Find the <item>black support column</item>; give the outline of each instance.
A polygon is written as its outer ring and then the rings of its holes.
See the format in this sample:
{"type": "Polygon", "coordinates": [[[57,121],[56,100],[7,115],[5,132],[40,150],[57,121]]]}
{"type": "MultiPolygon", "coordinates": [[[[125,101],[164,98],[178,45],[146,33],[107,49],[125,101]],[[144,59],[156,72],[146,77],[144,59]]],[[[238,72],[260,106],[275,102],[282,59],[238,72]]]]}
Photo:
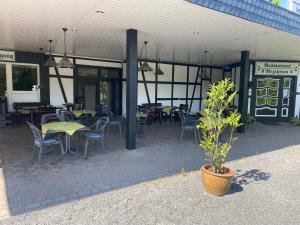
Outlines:
{"type": "Polygon", "coordinates": [[[240,76],[239,96],[238,106],[238,110],[241,115],[241,121],[240,121],[243,125],[239,127],[238,127],[237,131],[240,133],[244,133],[245,132],[245,128],[247,116],[248,106],[248,88],[249,78],[250,68],[249,55],[249,51],[242,51],[241,54],[240,76]]]}
{"type": "Polygon", "coordinates": [[[137,98],[137,42],[137,30],[129,29],[126,33],[126,63],[127,61],[126,70],[127,81],[126,94],[126,149],[131,150],[136,149],[136,120],[137,98]]]}

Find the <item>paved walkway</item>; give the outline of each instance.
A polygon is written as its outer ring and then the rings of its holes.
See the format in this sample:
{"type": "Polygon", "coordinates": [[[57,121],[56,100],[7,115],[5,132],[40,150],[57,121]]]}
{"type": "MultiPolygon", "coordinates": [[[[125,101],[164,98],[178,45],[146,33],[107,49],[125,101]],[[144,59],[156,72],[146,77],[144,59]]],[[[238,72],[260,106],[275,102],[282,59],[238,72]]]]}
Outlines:
{"type": "MultiPolygon", "coordinates": [[[[160,125],[150,126],[146,136],[138,140],[139,149],[135,151],[123,151],[124,139],[113,135],[107,142],[105,152],[97,153],[93,150],[88,161],[71,157],[54,165],[34,165],[30,162],[31,154],[31,135],[26,128],[17,128],[21,134],[19,139],[11,140],[7,138],[17,130],[10,130],[0,135],[1,143],[0,151],[2,160],[9,212],[7,217],[14,215],[12,219],[2,220],[4,224],[189,224],[300,224],[299,208],[300,200],[299,182],[300,170],[300,138],[299,128],[288,125],[268,126],[256,124],[248,128],[248,132],[240,137],[240,139],[231,152],[229,165],[240,170],[233,186],[231,194],[222,198],[215,198],[203,193],[198,172],[199,165],[203,163],[203,155],[192,142],[190,135],[183,144],[178,144],[179,129],[178,124],[167,125],[160,125]],[[183,167],[187,171],[197,172],[180,173],[183,167]]],[[[56,155],[45,156],[45,162],[56,155]]]]}

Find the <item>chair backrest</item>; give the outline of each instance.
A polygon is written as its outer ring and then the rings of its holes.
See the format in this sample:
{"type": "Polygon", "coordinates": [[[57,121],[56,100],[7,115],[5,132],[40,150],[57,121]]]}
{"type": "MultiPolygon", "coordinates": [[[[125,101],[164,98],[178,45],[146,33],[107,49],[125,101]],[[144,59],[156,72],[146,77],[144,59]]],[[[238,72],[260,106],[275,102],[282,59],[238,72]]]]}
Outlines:
{"type": "Polygon", "coordinates": [[[41,121],[42,124],[53,122],[59,122],[60,120],[60,116],[58,114],[52,113],[48,113],[50,114],[46,114],[42,116],[41,121]]]}
{"type": "Polygon", "coordinates": [[[34,138],[34,140],[41,141],[42,141],[43,137],[42,139],[41,131],[35,126],[31,123],[29,122],[27,122],[27,123],[33,134],[34,138]]]}
{"type": "Polygon", "coordinates": [[[75,119],[75,118],[72,112],[71,112],[67,110],[60,110],[59,112],[60,116],[60,120],[63,121],[74,121],[75,119]]]}
{"type": "Polygon", "coordinates": [[[109,122],[109,118],[107,117],[101,117],[101,118],[97,120],[96,125],[96,130],[99,131],[103,131],[105,129],[109,122]]]}

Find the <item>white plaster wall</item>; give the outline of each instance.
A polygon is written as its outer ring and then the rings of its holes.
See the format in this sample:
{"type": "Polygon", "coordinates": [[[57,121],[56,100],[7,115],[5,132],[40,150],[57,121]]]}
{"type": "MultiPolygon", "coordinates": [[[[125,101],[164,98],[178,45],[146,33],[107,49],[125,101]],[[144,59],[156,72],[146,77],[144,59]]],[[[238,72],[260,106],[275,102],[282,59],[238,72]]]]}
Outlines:
{"type": "MultiPolygon", "coordinates": [[[[61,92],[59,84],[57,78],[54,77],[50,77],[49,85],[50,87],[50,104],[54,106],[61,106],[65,103],[61,92]]],[[[73,79],[65,78],[61,78],[64,88],[68,102],[70,102],[72,103],[74,99],[73,98],[73,79]]]]}
{"type": "Polygon", "coordinates": [[[174,81],[181,82],[186,82],[187,80],[187,66],[175,65],[174,77],[174,81]]]}
{"type": "MultiPolygon", "coordinates": [[[[148,103],[147,97],[144,85],[143,83],[138,83],[138,105],[140,105],[144,103],[148,103]]],[[[155,84],[150,84],[148,83],[147,85],[150,99],[151,103],[155,102],[155,84]]]]}
{"type": "Polygon", "coordinates": [[[171,98],[172,86],[171,84],[158,84],[157,87],[157,97],[160,98],[171,98]]]}
{"type": "Polygon", "coordinates": [[[160,67],[161,69],[164,73],[164,75],[160,76],[158,76],[158,81],[172,81],[172,65],[168,64],[160,64],[160,67]]]}
{"type": "Polygon", "coordinates": [[[104,67],[118,68],[122,68],[122,63],[120,62],[112,62],[100,61],[85,59],[75,59],[76,63],[76,64],[85,65],[95,66],[104,67]]]}

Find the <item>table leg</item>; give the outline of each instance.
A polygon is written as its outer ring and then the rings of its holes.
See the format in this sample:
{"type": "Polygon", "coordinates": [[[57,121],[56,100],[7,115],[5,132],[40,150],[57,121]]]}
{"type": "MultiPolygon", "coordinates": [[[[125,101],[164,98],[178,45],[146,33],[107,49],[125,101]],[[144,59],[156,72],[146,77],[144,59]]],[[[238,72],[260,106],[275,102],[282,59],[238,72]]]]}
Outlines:
{"type": "Polygon", "coordinates": [[[34,120],[33,115],[34,111],[32,110],[30,110],[30,121],[33,125],[34,121],[32,120],[34,120]]]}

